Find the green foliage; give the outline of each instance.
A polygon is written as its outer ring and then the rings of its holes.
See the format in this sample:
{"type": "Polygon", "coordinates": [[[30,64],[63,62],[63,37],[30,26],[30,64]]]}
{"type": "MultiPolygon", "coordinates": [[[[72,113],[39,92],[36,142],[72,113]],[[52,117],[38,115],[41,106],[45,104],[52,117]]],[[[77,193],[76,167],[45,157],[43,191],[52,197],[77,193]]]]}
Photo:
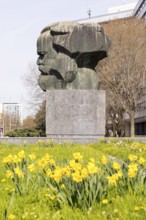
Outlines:
{"type": "Polygon", "coordinates": [[[40,136],[39,131],[35,130],[37,129],[31,128],[22,128],[18,129],[12,130],[6,133],[5,136],[14,137],[39,137],[40,136]]]}

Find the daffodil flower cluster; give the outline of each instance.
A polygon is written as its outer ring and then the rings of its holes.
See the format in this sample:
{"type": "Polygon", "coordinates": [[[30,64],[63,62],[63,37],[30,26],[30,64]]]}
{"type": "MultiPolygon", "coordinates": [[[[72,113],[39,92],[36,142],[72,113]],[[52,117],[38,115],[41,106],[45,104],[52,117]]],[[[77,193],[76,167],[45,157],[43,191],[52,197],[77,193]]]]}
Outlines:
{"type": "Polygon", "coordinates": [[[72,206],[76,205],[79,207],[85,206],[89,208],[91,207],[93,202],[98,201],[102,201],[103,205],[107,203],[106,196],[110,187],[114,187],[118,189],[120,185],[120,190],[131,184],[133,187],[136,181],[140,181],[140,187],[144,187],[145,182],[141,180],[144,179],[145,171],[144,173],[146,160],[142,157],[139,157],[136,155],[129,154],[127,162],[121,161],[116,161],[115,159],[111,159],[104,155],[103,156],[100,161],[96,161],[94,158],[90,158],[85,164],[83,156],[79,152],[73,153],[73,159],[67,162],[69,163],[63,165],[59,165],[49,154],[45,154],[43,157],[39,158],[33,153],[26,156],[24,151],[21,151],[14,155],[10,154],[2,160],[6,167],[6,174],[5,172],[6,179],[2,182],[8,181],[13,183],[13,192],[15,187],[15,191],[18,191],[21,196],[24,192],[26,193],[29,188],[37,190],[40,186],[45,189],[49,189],[49,192],[45,190],[45,198],[62,203],[67,203],[72,206]]]}
{"type": "Polygon", "coordinates": [[[3,163],[6,164],[15,163],[16,164],[22,161],[22,159],[26,158],[25,157],[25,153],[23,150],[21,151],[16,155],[9,154],[7,157],[3,158],[3,163]]]}
{"type": "Polygon", "coordinates": [[[24,178],[24,174],[23,169],[22,169],[25,162],[25,153],[23,150],[21,151],[16,155],[9,154],[7,157],[3,158],[3,162],[6,166],[9,169],[6,172],[6,178],[11,179],[17,178],[22,179],[24,178]]]}
{"type": "Polygon", "coordinates": [[[128,163],[123,162],[119,163],[115,161],[112,162],[107,159],[108,158],[104,156],[101,158],[101,162],[105,167],[106,172],[110,174],[110,175],[107,176],[107,178],[109,185],[116,186],[120,183],[126,187],[132,186],[134,189],[134,185],[136,185],[138,181],[144,185],[144,174],[145,176],[144,168],[145,170],[144,166],[146,162],[146,160],[142,157],[138,157],[137,155],[129,154],[128,157],[128,163]]]}

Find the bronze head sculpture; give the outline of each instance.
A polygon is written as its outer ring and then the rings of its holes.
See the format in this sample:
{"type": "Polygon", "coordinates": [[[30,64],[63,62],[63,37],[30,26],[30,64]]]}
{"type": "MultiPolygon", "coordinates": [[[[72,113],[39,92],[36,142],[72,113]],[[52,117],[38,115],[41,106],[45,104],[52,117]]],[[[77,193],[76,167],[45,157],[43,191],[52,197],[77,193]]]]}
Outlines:
{"type": "Polygon", "coordinates": [[[51,89],[98,89],[100,81],[95,71],[95,68],[99,61],[107,56],[107,52],[109,48],[110,42],[108,38],[105,34],[102,27],[96,23],[91,23],[81,24],[74,22],[59,22],[48,26],[42,30],[37,42],[37,52],[39,56],[37,61],[38,67],[41,73],[38,82],[41,88],[45,91],[51,89]]]}

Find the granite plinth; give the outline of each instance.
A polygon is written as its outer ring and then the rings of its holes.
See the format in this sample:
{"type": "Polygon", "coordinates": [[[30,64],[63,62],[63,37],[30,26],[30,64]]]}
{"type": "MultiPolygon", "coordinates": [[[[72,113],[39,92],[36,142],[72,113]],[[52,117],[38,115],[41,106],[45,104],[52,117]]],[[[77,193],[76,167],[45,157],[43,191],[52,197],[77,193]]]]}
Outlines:
{"type": "Polygon", "coordinates": [[[47,90],[46,95],[46,134],[47,138],[56,139],[60,139],[64,141],[67,140],[76,142],[76,140],[81,139],[85,139],[85,143],[87,139],[103,137],[105,134],[105,91],[99,90],[47,90]]]}

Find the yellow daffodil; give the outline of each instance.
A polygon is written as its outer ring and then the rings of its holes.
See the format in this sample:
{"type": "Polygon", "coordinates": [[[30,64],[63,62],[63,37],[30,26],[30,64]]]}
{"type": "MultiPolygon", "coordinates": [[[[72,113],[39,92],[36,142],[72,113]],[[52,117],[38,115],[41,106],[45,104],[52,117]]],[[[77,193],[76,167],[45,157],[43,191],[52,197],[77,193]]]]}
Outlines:
{"type": "Polygon", "coordinates": [[[74,159],[77,160],[82,160],[83,156],[78,152],[77,152],[73,154],[74,159]]]}
{"type": "Polygon", "coordinates": [[[117,184],[118,176],[119,175],[115,174],[111,176],[109,176],[107,177],[109,184],[114,185],[116,186],[117,184]]]}
{"type": "Polygon", "coordinates": [[[108,200],[106,199],[104,199],[100,202],[105,205],[108,204],[108,200]]]}
{"type": "Polygon", "coordinates": [[[142,157],[140,157],[138,161],[140,164],[145,164],[146,162],[146,160],[142,157]]]}
{"type": "Polygon", "coordinates": [[[135,178],[137,174],[138,173],[132,170],[128,170],[128,176],[131,178],[135,178]]]}
{"type": "Polygon", "coordinates": [[[18,157],[22,159],[25,158],[25,153],[23,149],[22,152],[21,150],[18,154],[18,157]]]}
{"type": "Polygon", "coordinates": [[[31,160],[35,160],[36,159],[36,155],[33,153],[29,155],[29,157],[31,160]]]}
{"type": "Polygon", "coordinates": [[[24,213],[21,218],[24,219],[26,218],[26,215],[24,213]]]}
{"type": "Polygon", "coordinates": [[[105,166],[108,162],[108,161],[107,157],[103,156],[102,155],[101,161],[105,166]]]}
{"type": "Polygon", "coordinates": [[[70,167],[74,170],[81,170],[82,168],[82,164],[79,163],[74,160],[70,160],[69,163],[70,167]]]}
{"type": "Polygon", "coordinates": [[[138,169],[138,164],[134,163],[132,163],[128,165],[128,169],[130,170],[137,171],[138,169]]]}
{"type": "Polygon", "coordinates": [[[117,173],[118,180],[119,179],[123,177],[123,174],[121,170],[120,169],[117,173]]]}
{"type": "Polygon", "coordinates": [[[9,180],[10,177],[10,179],[13,178],[14,175],[12,171],[8,170],[6,172],[6,176],[9,180]]]}
{"type": "Polygon", "coordinates": [[[73,168],[74,168],[76,163],[75,160],[70,160],[69,163],[70,167],[73,168]]]}
{"type": "Polygon", "coordinates": [[[89,162],[87,166],[87,167],[89,174],[93,174],[98,172],[99,171],[98,167],[96,167],[94,163],[89,162]]]}
{"type": "Polygon", "coordinates": [[[94,163],[95,163],[95,159],[94,158],[90,158],[89,161],[89,162],[94,163]]]}
{"type": "Polygon", "coordinates": [[[5,190],[10,193],[16,190],[15,189],[14,187],[13,187],[6,187],[5,190]]]}
{"type": "Polygon", "coordinates": [[[32,172],[35,170],[35,164],[31,164],[29,166],[28,164],[28,169],[31,173],[32,172]]]}
{"type": "Polygon", "coordinates": [[[66,188],[64,184],[61,184],[61,188],[64,189],[66,188]]]}
{"type": "Polygon", "coordinates": [[[17,156],[19,155],[14,155],[13,158],[13,162],[16,163],[21,162],[21,158],[19,157],[17,156]]]}
{"type": "Polygon", "coordinates": [[[3,158],[3,163],[12,163],[13,161],[13,157],[10,153],[7,157],[3,158]]]}
{"type": "Polygon", "coordinates": [[[113,169],[118,171],[118,169],[119,171],[121,167],[119,163],[115,162],[113,162],[113,166],[112,164],[113,169]]]}
{"type": "Polygon", "coordinates": [[[82,177],[79,172],[80,171],[75,171],[77,172],[72,173],[72,178],[75,182],[80,183],[78,182],[82,182],[82,177]]]}
{"type": "Polygon", "coordinates": [[[46,171],[46,175],[49,177],[52,177],[52,172],[50,168],[49,167],[46,171]]]}
{"type": "Polygon", "coordinates": [[[68,178],[71,174],[71,168],[68,166],[67,166],[63,168],[63,174],[65,174],[68,178]]]}
{"type": "Polygon", "coordinates": [[[137,174],[138,168],[138,164],[132,163],[133,164],[129,164],[128,169],[128,176],[131,178],[135,178],[137,174]]]}
{"type": "Polygon", "coordinates": [[[17,168],[14,168],[14,172],[18,175],[19,178],[24,178],[24,174],[20,168],[19,167],[15,167],[17,168]]]}
{"type": "Polygon", "coordinates": [[[129,154],[128,159],[131,161],[137,161],[138,157],[135,155],[129,154]]]}
{"type": "Polygon", "coordinates": [[[135,211],[139,211],[140,209],[140,207],[136,206],[134,208],[135,211]]]}
{"type": "Polygon", "coordinates": [[[48,197],[52,200],[55,200],[56,198],[56,196],[54,195],[48,197]]]}
{"type": "Polygon", "coordinates": [[[60,182],[62,178],[62,171],[61,167],[56,167],[56,170],[55,168],[53,175],[52,173],[52,177],[56,182],[60,182]]]}
{"type": "Polygon", "coordinates": [[[56,164],[54,160],[55,159],[50,158],[49,160],[49,164],[54,165],[52,166],[56,166],[56,164]]]}
{"type": "Polygon", "coordinates": [[[48,161],[46,160],[44,159],[46,158],[42,158],[38,160],[38,163],[39,167],[44,168],[48,165],[48,161]]]}
{"type": "Polygon", "coordinates": [[[50,156],[47,152],[47,154],[45,154],[43,158],[47,161],[49,162],[50,158],[50,156]]]}
{"type": "Polygon", "coordinates": [[[15,220],[16,218],[17,217],[13,214],[9,214],[8,216],[8,220],[15,220]]]}
{"type": "Polygon", "coordinates": [[[84,167],[81,171],[81,175],[83,179],[87,178],[88,176],[88,170],[84,167]]]}

